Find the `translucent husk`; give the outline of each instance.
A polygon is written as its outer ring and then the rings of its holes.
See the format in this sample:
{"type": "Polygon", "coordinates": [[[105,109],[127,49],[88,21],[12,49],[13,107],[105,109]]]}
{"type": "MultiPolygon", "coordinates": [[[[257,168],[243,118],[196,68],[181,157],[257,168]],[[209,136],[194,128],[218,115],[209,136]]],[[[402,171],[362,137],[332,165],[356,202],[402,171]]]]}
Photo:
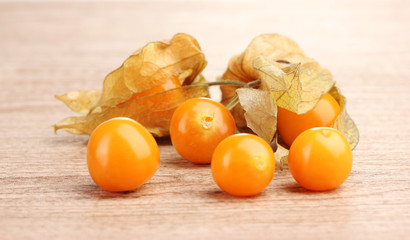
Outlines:
{"type": "Polygon", "coordinates": [[[209,96],[208,89],[206,85],[192,86],[205,81],[201,73],[207,63],[197,41],[192,37],[186,34],[176,34],[171,40],[160,42],[151,42],[133,53],[119,68],[108,74],[104,80],[102,90],[85,90],[75,91],[56,97],[74,111],[83,115],[82,116],[68,117],[54,125],[55,130],[62,129],[75,134],[91,134],[95,127],[104,121],[119,116],[132,118],[138,121],[156,136],[160,137],[169,135],[169,122],[175,108],[184,101],[190,98],[209,96]],[[133,94],[144,91],[161,84],[171,75],[177,75],[182,87],[141,98],[119,105],[131,98],[133,94]]]}

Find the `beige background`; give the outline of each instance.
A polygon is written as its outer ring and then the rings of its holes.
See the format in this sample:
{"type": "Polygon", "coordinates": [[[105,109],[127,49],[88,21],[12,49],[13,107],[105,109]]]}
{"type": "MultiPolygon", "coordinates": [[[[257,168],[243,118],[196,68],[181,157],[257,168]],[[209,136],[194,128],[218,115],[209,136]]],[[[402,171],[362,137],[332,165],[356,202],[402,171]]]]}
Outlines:
{"type": "MultiPolygon", "coordinates": [[[[176,239],[396,239],[408,239],[410,234],[410,98],[408,93],[410,89],[410,18],[408,1],[360,1],[356,0],[336,1],[200,1],[143,1],[116,3],[85,2],[0,2],[0,239],[111,239],[115,238],[176,239]],[[160,142],[161,164],[157,173],[146,185],[134,192],[123,194],[108,193],[95,186],[88,174],[85,156],[88,136],[75,136],[61,131],[56,136],[52,129],[52,124],[73,113],[52,97],[72,90],[100,88],[105,75],[120,65],[129,54],[149,41],[168,39],[176,32],[186,32],[197,38],[209,63],[203,74],[210,81],[223,73],[230,57],[243,51],[252,38],[261,33],[281,33],[295,39],[309,56],[313,57],[332,72],[348,100],[348,110],[360,130],[361,136],[360,143],[354,151],[354,164],[352,174],[342,187],[330,192],[318,193],[309,192],[297,185],[287,171],[276,171],[274,179],[264,192],[253,198],[234,198],[220,191],[212,179],[209,167],[190,164],[179,156],[167,141],[160,142]]],[[[212,97],[219,98],[219,91],[214,88],[212,97]]]]}

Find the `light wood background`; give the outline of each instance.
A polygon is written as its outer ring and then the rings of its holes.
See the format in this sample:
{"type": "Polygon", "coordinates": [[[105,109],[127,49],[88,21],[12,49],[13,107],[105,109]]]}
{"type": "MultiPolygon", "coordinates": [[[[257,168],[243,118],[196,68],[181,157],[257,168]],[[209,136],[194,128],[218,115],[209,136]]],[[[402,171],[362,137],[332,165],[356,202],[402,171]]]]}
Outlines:
{"type": "MultiPolygon", "coordinates": [[[[325,0],[315,1],[150,1],[118,2],[0,2],[0,239],[283,239],[410,239],[410,233],[410,33],[410,3],[406,1],[362,1],[358,0],[330,1],[325,0]],[[178,32],[186,32],[197,38],[209,63],[203,75],[211,81],[223,73],[230,57],[243,51],[252,38],[261,33],[279,32],[296,40],[309,56],[313,57],[332,72],[348,100],[348,110],[360,130],[361,136],[360,143],[354,151],[354,165],[350,178],[339,188],[330,192],[316,193],[307,191],[296,184],[288,171],[276,171],[274,179],[264,192],[252,198],[236,198],[223,193],[213,182],[209,166],[194,165],[181,158],[167,141],[160,142],[161,164],[155,176],[139,190],[124,194],[108,193],[95,186],[88,174],[86,163],[86,146],[88,137],[71,135],[62,131],[55,135],[51,125],[73,113],[52,96],[73,90],[100,88],[105,75],[119,66],[128,55],[149,41],[168,39],[178,32]]],[[[218,88],[212,90],[214,98],[219,98],[218,88]]]]}

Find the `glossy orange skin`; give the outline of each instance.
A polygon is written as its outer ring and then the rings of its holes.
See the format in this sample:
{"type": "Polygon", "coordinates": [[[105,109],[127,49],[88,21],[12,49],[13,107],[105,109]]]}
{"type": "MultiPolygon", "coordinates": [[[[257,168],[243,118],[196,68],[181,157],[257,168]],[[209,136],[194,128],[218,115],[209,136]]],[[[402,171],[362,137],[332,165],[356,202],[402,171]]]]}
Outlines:
{"type": "Polygon", "coordinates": [[[259,193],[264,190],[273,178],[275,167],[275,159],[273,151],[269,144],[261,138],[252,134],[237,134],[227,138],[220,143],[215,150],[212,159],[211,167],[214,180],[220,188],[230,194],[237,196],[251,196],[259,193]]]}
{"type": "Polygon", "coordinates": [[[165,91],[176,88],[181,87],[181,83],[176,75],[172,75],[168,78],[167,78],[165,82],[150,89],[141,92],[135,93],[126,101],[117,104],[117,106],[120,106],[127,103],[137,99],[140,98],[148,96],[165,91]]]}
{"type": "Polygon", "coordinates": [[[90,175],[96,184],[107,191],[118,192],[135,190],[148,181],[155,173],[158,168],[160,158],[158,145],[153,137],[142,125],[131,119],[119,117],[111,119],[101,124],[94,130],[89,139],[87,151],[87,162],[90,175]]]}
{"type": "Polygon", "coordinates": [[[235,122],[229,110],[222,104],[208,98],[194,98],[186,101],[179,106],[175,111],[171,119],[170,126],[170,136],[173,145],[179,154],[186,159],[192,162],[202,164],[210,163],[212,158],[212,154],[217,145],[224,139],[229,136],[235,134],[236,130],[235,122]]]}
{"type": "Polygon", "coordinates": [[[296,138],[290,149],[288,157],[288,164],[290,172],[296,181],[304,188],[314,191],[325,191],[335,189],[345,181],[350,174],[352,166],[352,152],[346,138],[338,131],[332,128],[321,127],[310,129],[305,131],[296,138]]]}
{"type": "Polygon", "coordinates": [[[293,112],[287,110],[283,108],[278,107],[277,120],[277,125],[279,134],[284,142],[289,146],[291,146],[296,137],[304,131],[311,128],[318,127],[330,127],[334,122],[340,113],[341,111],[339,104],[337,102],[330,94],[327,93],[322,96],[317,105],[310,111],[304,114],[299,115],[293,112]]]}

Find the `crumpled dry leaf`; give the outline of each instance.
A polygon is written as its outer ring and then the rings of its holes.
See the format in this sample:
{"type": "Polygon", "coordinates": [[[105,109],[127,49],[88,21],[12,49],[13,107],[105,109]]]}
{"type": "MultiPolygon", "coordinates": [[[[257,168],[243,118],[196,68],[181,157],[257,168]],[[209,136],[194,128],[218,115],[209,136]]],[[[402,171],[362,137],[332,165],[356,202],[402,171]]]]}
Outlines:
{"type": "MultiPolygon", "coordinates": [[[[253,62],[255,58],[262,56],[266,57],[269,61],[274,62],[280,60],[291,63],[300,63],[303,68],[313,68],[320,72],[325,73],[331,76],[330,72],[318,64],[314,59],[307,57],[297,43],[285,36],[278,34],[263,34],[254,38],[243,53],[230,59],[227,69],[220,79],[223,80],[239,80],[247,83],[260,78],[259,73],[253,66],[253,62]]],[[[240,106],[236,106],[232,111],[232,113],[239,129],[246,127],[246,123],[243,110],[240,106]]],[[[221,86],[222,96],[222,102],[227,103],[231,98],[235,96],[237,87],[231,86],[221,86]]],[[[277,67],[284,67],[282,63],[277,63],[277,67]]]]}
{"type": "Polygon", "coordinates": [[[239,102],[245,111],[245,117],[248,127],[255,133],[269,143],[272,142],[274,136],[276,132],[276,124],[277,108],[273,98],[272,98],[270,93],[267,91],[249,88],[241,88],[236,90],[239,98],[239,102]]]}
{"type": "Polygon", "coordinates": [[[335,86],[329,91],[329,94],[333,96],[339,104],[342,110],[332,126],[334,128],[340,131],[346,138],[347,139],[352,150],[356,147],[359,141],[359,132],[357,127],[354,122],[348,114],[346,108],[346,98],[341,94],[339,89],[335,86]]]}
{"type": "Polygon", "coordinates": [[[201,74],[207,63],[197,41],[192,37],[186,34],[176,34],[170,41],[158,42],[151,42],[131,55],[119,68],[108,74],[104,81],[102,91],[95,90],[87,91],[76,91],[57,97],[73,110],[86,116],[67,118],[54,125],[55,130],[63,129],[76,134],[91,134],[94,128],[104,121],[117,116],[130,117],[138,121],[156,136],[160,137],[168,135],[169,123],[173,111],[180,103],[189,98],[196,97],[208,96],[208,88],[196,86],[189,87],[191,84],[200,82],[204,80],[201,74]],[[141,92],[163,83],[170,75],[177,75],[183,87],[177,89],[134,100],[122,105],[117,105],[126,101],[135,93],[141,92]]]}
{"type": "Polygon", "coordinates": [[[65,103],[72,111],[85,115],[89,112],[89,110],[101,96],[101,90],[77,90],[79,91],[74,91],[58,96],[56,96],[57,99],[65,103]]]}
{"type": "Polygon", "coordinates": [[[322,95],[329,91],[334,84],[332,77],[319,71],[315,68],[305,67],[299,63],[289,64],[281,69],[273,62],[272,62],[265,57],[256,57],[253,62],[253,67],[259,75],[263,89],[271,91],[275,99],[276,104],[281,107],[298,114],[302,114],[312,109],[320,99],[322,95]]]}
{"type": "Polygon", "coordinates": [[[288,164],[288,158],[289,150],[282,146],[283,145],[278,144],[277,147],[277,148],[274,154],[275,154],[275,158],[276,164],[279,168],[280,170],[284,170],[288,164]]]}
{"type": "Polygon", "coordinates": [[[275,156],[276,165],[278,166],[280,170],[284,170],[288,163],[288,158],[289,150],[285,148],[281,145],[278,145],[278,147],[275,152],[274,154],[275,156]]]}
{"type": "Polygon", "coordinates": [[[284,170],[288,163],[288,156],[289,150],[286,148],[280,143],[279,142],[280,139],[278,133],[276,133],[273,140],[270,144],[274,152],[275,158],[275,162],[276,168],[279,168],[280,170],[284,170]]]}

